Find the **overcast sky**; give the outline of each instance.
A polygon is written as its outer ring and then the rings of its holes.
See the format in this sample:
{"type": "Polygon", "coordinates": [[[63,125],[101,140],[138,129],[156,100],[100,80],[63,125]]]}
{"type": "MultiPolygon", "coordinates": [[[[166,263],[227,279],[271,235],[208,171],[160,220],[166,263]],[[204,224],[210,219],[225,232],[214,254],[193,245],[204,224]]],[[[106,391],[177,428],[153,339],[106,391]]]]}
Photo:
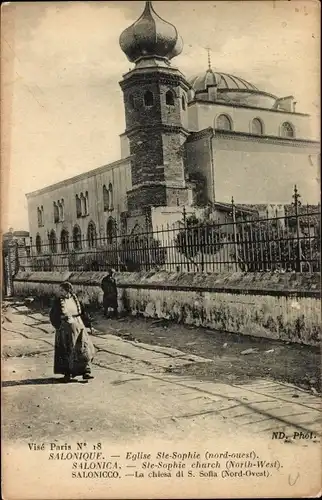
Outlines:
{"type": "MultiPolygon", "coordinates": [[[[6,124],[11,123],[10,134],[4,143],[7,153],[3,168],[10,166],[9,201],[3,209],[3,228],[28,229],[25,193],[114,161],[120,158],[118,135],[125,130],[122,95],[118,82],[131,66],[118,45],[119,34],[139,17],[144,7],[144,1],[108,1],[106,2],[16,3],[3,6],[2,57],[5,71],[3,76],[4,94],[6,101],[6,124]]],[[[173,61],[187,77],[207,69],[207,47],[211,48],[213,69],[241,76],[266,91],[282,96],[291,94],[296,97],[298,111],[319,114],[319,23],[320,9],[318,1],[218,1],[172,1],[153,1],[155,9],[162,17],[175,24],[185,43],[183,53],[173,61]]]]}

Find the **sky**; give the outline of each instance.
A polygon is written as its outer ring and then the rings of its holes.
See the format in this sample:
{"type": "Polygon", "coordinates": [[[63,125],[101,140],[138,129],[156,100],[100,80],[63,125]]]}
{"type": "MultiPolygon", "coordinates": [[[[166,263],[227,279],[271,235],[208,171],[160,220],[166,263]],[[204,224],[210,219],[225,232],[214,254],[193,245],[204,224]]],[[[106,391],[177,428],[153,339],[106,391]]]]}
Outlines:
{"type": "MultiPolygon", "coordinates": [[[[125,125],[122,93],[118,83],[129,69],[133,67],[119,47],[119,34],[140,16],[144,7],[144,1],[116,1],[92,2],[40,2],[8,3],[2,6],[2,97],[3,101],[2,154],[2,229],[28,229],[27,205],[24,194],[111,162],[120,158],[119,134],[124,132],[125,125]]],[[[188,77],[207,70],[207,46],[211,49],[212,69],[237,75],[266,91],[280,96],[295,95],[298,111],[319,115],[320,6],[318,1],[264,1],[187,1],[172,0],[152,2],[159,15],[176,26],[184,41],[183,53],[172,61],[188,77]]]]}

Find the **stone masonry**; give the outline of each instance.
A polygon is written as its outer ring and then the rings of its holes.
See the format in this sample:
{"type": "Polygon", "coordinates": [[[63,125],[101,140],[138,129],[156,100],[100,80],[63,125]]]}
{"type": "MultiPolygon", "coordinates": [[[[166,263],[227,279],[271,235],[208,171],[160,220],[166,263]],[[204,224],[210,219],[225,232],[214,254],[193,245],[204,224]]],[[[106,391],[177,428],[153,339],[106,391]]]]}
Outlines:
{"type": "Polygon", "coordinates": [[[150,206],[184,205],[188,203],[189,196],[185,181],[184,150],[183,145],[189,133],[184,125],[185,121],[188,84],[178,70],[171,68],[152,67],[143,69],[136,69],[126,74],[120,83],[124,96],[126,127],[126,133],[129,139],[130,154],[131,160],[132,188],[128,193],[128,211],[134,210],[139,207],[150,206]]]}
{"type": "MultiPolygon", "coordinates": [[[[319,284],[319,276],[315,274],[288,273],[282,275],[267,273],[235,273],[227,272],[203,274],[189,273],[171,273],[163,271],[146,273],[120,273],[116,276],[119,289],[119,307],[131,314],[157,318],[165,318],[172,321],[223,331],[318,346],[321,339],[321,314],[319,284]]],[[[69,280],[84,302],[97,307],[102,300],[102,292],[99,285],[105,273],[99,272],[70,272],[62,273],[40,272],[29,273],[20,272],[14,282],[15,294],[25,296],[36,294],[40,296],[52,296],[61,281],[69,280]]]]}

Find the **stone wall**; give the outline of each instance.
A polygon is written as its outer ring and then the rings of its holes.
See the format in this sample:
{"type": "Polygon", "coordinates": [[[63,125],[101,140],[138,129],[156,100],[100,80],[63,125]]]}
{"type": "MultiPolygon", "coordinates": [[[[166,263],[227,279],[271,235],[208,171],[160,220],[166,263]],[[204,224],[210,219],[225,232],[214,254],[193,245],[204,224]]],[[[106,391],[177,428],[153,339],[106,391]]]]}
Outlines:
{"type": "MultiPolygon", "coordinates": [[[[161,272],[151,273],[120,273],[116,275],[118,285],[120,309],[135,315],[142,315],[146,317],[165,318],[174,321],[206,328],[318,346],[321,336],[320,276],[316,274],[287,273],[283,274],[257,273],[234,273],[202,274],[161,272]]],[[[23,272],[17,275],[14,283],[16,295],[52,296],[62,281],[69,280],[74,286],[81,299],[94,307],[98,307],[102,300],[100,285],[104,272],[60,273],[44,272],[30,273],[23,272]]]]}

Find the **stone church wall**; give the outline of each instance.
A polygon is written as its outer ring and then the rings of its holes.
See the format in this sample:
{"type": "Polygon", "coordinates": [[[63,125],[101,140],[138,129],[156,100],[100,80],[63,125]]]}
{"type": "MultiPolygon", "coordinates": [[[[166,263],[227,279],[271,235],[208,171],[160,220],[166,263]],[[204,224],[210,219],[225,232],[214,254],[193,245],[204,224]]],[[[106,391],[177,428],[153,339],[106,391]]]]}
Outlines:
{"type": "MultiPolygon", "coordinates": [[[[118,286],[119,309],[131,314],[155,318],[165,318],[172,321],[213,329],[218,330],[315,346],[319,345],[321,337],[320,276],[316,274],[287,273],[282,275],[266,273],[241,273],[227,272],[202,274],[194,273],[171,273],[163,271],[146,273],[117,273],[116,278],[118,286]]],[[[67,280],[73,284],[76,292],[83,301],[97,309],[102,301],[102,292],[99,285],[105,273],[82,272],[76,273],[69,272],[61,273],[44,272],[30,273],[19,273],[16,277],[14,283],[15,296],[51,297],[58,289],[60,282],[67,280]]]]}

